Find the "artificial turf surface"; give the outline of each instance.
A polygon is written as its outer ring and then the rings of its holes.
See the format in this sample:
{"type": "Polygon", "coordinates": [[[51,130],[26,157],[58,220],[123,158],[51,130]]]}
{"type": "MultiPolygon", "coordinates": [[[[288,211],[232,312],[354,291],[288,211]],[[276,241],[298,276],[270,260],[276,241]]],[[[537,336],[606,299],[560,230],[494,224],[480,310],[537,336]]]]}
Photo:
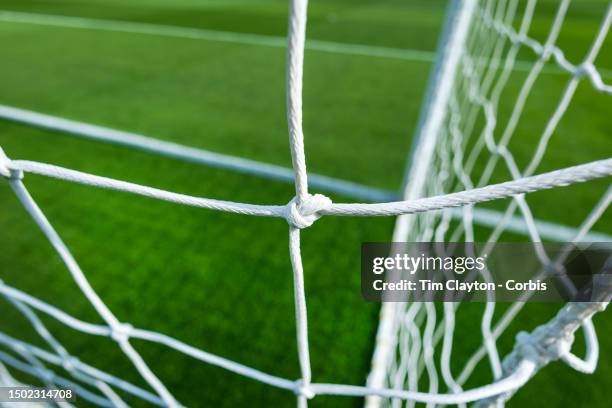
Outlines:
{"type": "MultiPolygon", "coordinates": [[[[291,276],[287,246],[287,226],[283,221],[222,214],[26,175],[25,183],[78,260],[94,288],[122,321],[169,335],[206,350],[285,378],[298,378],[291,276]]],[[[284,109],[284,52],[283,48],[148,35],[1,22],[0,103],[144,134],[210,150],[288,166],[290,161],[284,109]]],[[[308,167],[312,171],[386,189],[398,189],[431,62],[310,51],[306,52],[304,113],[308,167]]],[[[325,218],[303,233],[302,243],[308,305],[313,378],[318,382],[362,384],[367,374],[377,322],[378,305],[363,303],[359,290],[359,248],[362,241],[386,241],[391,235],[393,219],[325,218]]],[[[34,160],[199,196],[255,203],[285,203],[294,195],[290,185],[186,163],[1,121],[0,144],[11,158],[34,160]]],[[[0,0],[0,9],[284,36],[287,7],[286,1],[202,1],[190,0],[24,1],[0,0]]],[[[308,39],[433,52],[444,15],[443,1],[311,1],[308,39]]],[[[37,296],[86,321],[100,322],[48,244],[17,202],[7,185],[0,183],[0,265],[3,281],[37,296]]],[[[169,349],[135,341],[135,347],[179,400],[189,406],[286,406],[294,403],[294,396],[189,358],[169,349]]],[[[552,140],[540,172],[610,156],[610,100],[582,82],[571,107],[552,140]]],[[[559,363],[540,374],[511,401],[518,406],[565,406],[569,397],[578,405],[606,406],[606,387],[612,377],[609,317],[602,315],[595,318],[603,344],[598,372],[590,377],[575,373],[559,363]]],[[[526,163],[568,77],[549,68],[535,87],[511,147],[521,165],[526,163]]],[[[607,186],[605,180],[528,196],[536,218],[577,226],[607,186]]],[[[47,318],[43,319],[69,351],[96,366],[142,386],[142,381],[110,340],[81,335],[47,318]]],[[[602,16],[603,2],[581,2],[572,6],[559,42],[573,62],[584,55],[602,16]]],[[[501,350],[507,352],[518,329],[530,328],[549,318],[560,305],[531,305],[501,343],[501,350]]],[[[40,344],[28,323],[6,303],[2,305],[2,331],[40,344]]],[[[540,5],[531,34],[541,40],[555,10],[553,1],[540,5]]],[[[359,406],[362,400],[344,397],[316,397],[312,406],[359,406]]],[[[514,73],[499,118],[505,118],[525,72],[514,73]]],[[[466,306],[466,325],[478,331],[480,307],[466,306]]],[[[457,338],[457,354],[476,346],[481,336],[457,338]]],[[[486,365],[482,364],[472,386],[491,381],[486,365]]],[[[598,68],[612,67],[608,44],[597,61],[598,68]]],[[[611,233],[609,215],[594,227],[599,231],[611,233]]],[[[503,181],[509,177],[501,169],[493,179],[503,181]]],[[[347,197],[333,196],[334,201],[349,201],[347,197]]],[[[502,209],[507,200],[491,206],[502,209]]]]}

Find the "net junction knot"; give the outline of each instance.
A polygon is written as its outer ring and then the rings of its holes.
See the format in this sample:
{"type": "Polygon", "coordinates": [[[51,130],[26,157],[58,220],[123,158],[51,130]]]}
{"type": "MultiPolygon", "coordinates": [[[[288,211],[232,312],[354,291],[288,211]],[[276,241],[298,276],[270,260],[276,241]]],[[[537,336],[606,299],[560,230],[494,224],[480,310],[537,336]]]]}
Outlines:
{"type": "Polygon", "coordinates": [[[297,200],[295,197],[285,206],[285,218],[290,225],[295,228],[302,229],[309,227],[322,216],[324,211],[332,207],[332,200],[324,195],[320,194],[309,195],[298,205],[297,200]]]}
{"type": "Polygon", "coordinates": [[[552,361],[560,359],[570,354],[572,345],[574,341],[574,336],[568,333],[561,337],[552,338],[544,343],[538,334],[538,328],[533,334],[522,331],[518,333],[516,337],[516,347],[520,354],[526,359],[531,361],[539,366],[545,365],[552,361]]]}

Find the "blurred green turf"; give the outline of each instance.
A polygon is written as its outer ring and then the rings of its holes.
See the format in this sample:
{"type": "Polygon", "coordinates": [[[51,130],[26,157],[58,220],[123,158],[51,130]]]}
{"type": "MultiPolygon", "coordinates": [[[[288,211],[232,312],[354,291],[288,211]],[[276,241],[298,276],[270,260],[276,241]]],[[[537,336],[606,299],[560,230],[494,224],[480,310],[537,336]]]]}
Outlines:
{"type": "MultiPolygon", "coordinates": [[[[170,335],[195,346],[279,376],[298,378],[290,265],[285,222],[217,213],[26,175],[26,185],[81,264],[93,286],[122,321],[170,335]]],[[[290,166],[284,107],[284,50],[257,46],[0,22],[0,42],[3,52],[0,68],[0,103],[136,132],[215,151],[290,166]]],[[[387,189],[398,189],[431,64],[422,62],[311,52],[306,52],[304,113],[308,167],[312,171],[387,189]]],[[[386,241],[391,235],[393,219],[325,218],[304,233],[302,238],[314,381],[362,384],[367,376],[379,306],[362,302],[359,291],[359,248],[362,241],[386,241]]],[[[189,194],[244,202],[285,203],[293,196],[292,186],[198,166],[1,121],[0,144],[12,158],[36,160],[189,194]]],[[[286,30],[286,1],[107,0],[91,1],[0,0],[0,9],[134,21],[283,36],[286,30]]],[[[316,1],[311,1],[308,37],[313,39],[433,51],[445,10],[442,1],[316,1]]],[[[100,322],[6,184],[0,183],[0,266],[3,280],[86,320],[100,322]]],[[[165,348],[135,341],[136,348],[180,401],[189,406],[284,406],[293,404],[294,396],[196,361],[165,348]]],[[[550,144],[540,172],[610,156],[610,101],[584,82],[550,144]]],[[[612,349],[605,335],[612,327],[606,315],[596,317],[603,340],[599,371],[592,377],[577,374],[560,364],[541,373],[514,398],[515,406],[566,406],[569,397],[575,406],[607,406],[606,386],[612,377],[612,349]]],[[[546,74],[536,83],[511,148],[522,166],[527,162],[568,77],[560,74],[546,74]]],[[[577,226],[608,184],[601,181],[528,196],[536,217],[577,226]]],[[[80,335],[45,317],[54,334],[76,355],[100,368],[142,385],[142,381],[110,340],[80,335]]],[[[584,54],[601,17],[602,2],[574,3],[559,42],[575,62],[584,54]]],[[[502,354],[508,351],[517,330],[532,328],[551,316],[559,305],[531,305],[500,342],[502,354]]],[[[478,345],[481,305],[465,305],[457,357],[478,345]]],[[[28,323],[3,302],[1,330],[20,338],[37,341],[28,323]]],[[[532,35],[543,38],[555,9],[551,1],[539,7],[532,35]]],[[[361,400],[341,397],[316,397],[311,406],[360,406],[361,400]]],[[[511,101],[526,73],[516,72],[503,96],[511,101]]],[[[482,363],[470,386],[491,381],[487,366],[482,363]]],[[[609,46],[597,62],[599,67],[612,68],[609,46]]],[[[594,229],[610,233],[612,221],[605,217],[594,229]]],[[[508,179],[501,165],[493,180],[508,179]]],[[[509,102],[499,112],[500,121],[508,117],[509,102]]],[[[508,199],[488,206],[501,210],[508,199]]]]}

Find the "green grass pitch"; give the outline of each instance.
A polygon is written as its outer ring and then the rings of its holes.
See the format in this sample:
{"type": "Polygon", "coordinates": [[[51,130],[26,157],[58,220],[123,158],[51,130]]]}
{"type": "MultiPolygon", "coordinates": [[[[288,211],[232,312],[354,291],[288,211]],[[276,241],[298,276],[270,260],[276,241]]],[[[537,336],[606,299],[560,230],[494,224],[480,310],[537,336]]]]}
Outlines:
{"type": "MultiPolygon", "coordinates": [[[[295,337],[292,284],[286,222],[207,211],[26,175],[27,187],[74,254],[96,290],[122,321],[170,335],[210,352],[285,378],[299,378],[295,337]]],[[[291,166],[285,116],[284,78],[285,50],[278,47],[0,21],[0,103],[143,134],[227,154],[291,166]]],[[[385,189],[398,191],[432,61],[364,56],[311,50],[306,52],[304,110],[307,165],[311,171],[385,189]]],[[[368,372],[377,323],[378,305],[362,302],[359,290],[359,251],[361,241],[389,241],[394,219],[325,218],[303,233],[302,246],[306,282],[313,377],[316,382],[363,384],[368,372]]],[[[293,196],[292,185],[200,166],[0,120],[0,145],[11,158],[34,160],[193,195],[244,202],[284,204],[293,196]]],[[[286,35],[287,1],[277,0],[0,0],[2,10],[150,23],[275,36],[286,35]]],[[[308,39],[434,52],[446,8],[443,1],[311,0],[308,39]]],[[[0,279],[89,322],[101,322],[38,229],[17,202],[7,183],[0,182],[0,279]]],[[[145,360],[180,401],[188,406],[292,406],[295,396],[194,360],[168,348],[133,341],[145,360]]],[[[602,347],[598,371],[592,376],[577,374],[559,362],[542,371],[511,400],[511,406],[568,406],[607,406],[612,373],[611,319],[605,314],[595,318],[602,347]]],[[[597,93],[584,81],[552,141],[539,172],[610,157],[610,97],[597,93]]],[[[524,166],[569,77],[549,66],[534,88],[511,148],[524,166]]],[[[576,227],[608,186],[605,180],[527,196],[536,217],[576,227]]],[[[143,382],[112,341],[83,335],[43,316],[43,320],[70,352],[98,367],[144,387],[143,382]]],[[[558,43],[576,63],[586,53],[605,8],[604,1],[579,1],[572,6],[558,43]]],[[[518,329],[529,329],[550,318],[561,305],[530,305],[500,343],[502,355],[509,351],[518,329]]],[[[0,331],[42,345],[27,321],[4,300],[0,304],[0,331]]],[[[481,309],[466,305],[464,338],[456,339],[458,356],[476,346],[481,309]]],[[[554,0],[539,5],[531,34],[542,40],[556,8],[554,0]]],[[[316,397],[312,407],[361,406],[361,399],[342,397],[316,397]]],[[[514,72],[499,118],[506,117],[525,71],[514,72]]],[[[606,83],[612,82],[612,51],[607,43],[597,61],[606,83]]],[[[482,363],[470,386],[491,382],[490,370],[482,363]]],[[[612,221],[607,214],[593,229],[611,234],[612,221]]],[[[509,200],[488,204],[488,208],[503,209],[509,200]]],[[[495,182],[509,179],[501,169],[494,178],[495,182]]],[[[335,201],[350,201],[350,197],[332,196],[335,201]]],[[[519,58],[534,60],[526,51],[519,58]]],[[[577,352],[583,347],[578,337],[577,352]]]]}

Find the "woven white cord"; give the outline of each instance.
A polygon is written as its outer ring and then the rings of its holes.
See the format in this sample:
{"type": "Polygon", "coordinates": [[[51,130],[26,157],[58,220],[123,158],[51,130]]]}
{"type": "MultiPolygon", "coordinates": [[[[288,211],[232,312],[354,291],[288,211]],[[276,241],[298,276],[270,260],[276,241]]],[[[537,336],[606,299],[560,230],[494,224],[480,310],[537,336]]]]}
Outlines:
{"type": "MultiPolygon", "coordinates": [[[[575,332],[584,322],[589,322],[593,314],[605,310],[612,295],[611,293],[600,294],[602,302],[569,303],[549,322],[540,326],[530,333],[521,332],[517,336],[516,343],[513,351],[504,358],[503,366],[505,375],[513,375],[516,369],[528,360],[534,365],[533,376],[542,367],[555,360],[562,359],[569,355],[575,332]]],[[[498,393],[495,397],[484,399],[476,404],[477,408],[498,406],[498,403],[509,399],[516,389],[503,393],[498,393]]]]}
{"type": "MultiPolygon", "coordinates": [[[[302,380],[292,381],[268,375],[219,357],[209,360],[201,358],[199,353],[208,354],[184,344],[161,334],[140,329],[132,328],[130,337],[165,345],[204,361],[227,369],[279,388],[291,390],[308,398],[324,394],[350,395],[354,396],[375,395],[409,399],[422,402],[441,403],[456,403],[475,400],[510,390],[520,385],[529,373],[528,367],[519,367],[514,374],[500,382],[469,390],[459,394],[433,394],[386,389],[374,389],[366,387],[352,386],[337,384],[323,384],[313,383],[307,387],[302,380]],[[230,367],[220,364],[218,360],[222,360],[230,367]],[[248,375],[254,372],[258,375],[248,375]],[[252,370],[246,372],[242,370],[252,370]],[[234,366],[238,367],[237,371],[234,366]]],[[[109,336],[110,332],[107,327],[81,321],[50,305],[5,284],[0,284],[0,293],[9,296],[57,319],[63,323],[77,330],[86,331],[82,328],[89,328],[91,334],[105,335],[109,336]]],[[[35,346],[19,343],[28,350],[42,353],[35,346]]],[[[71,363],[79,367],[83,367],[83,363],[76,359],[72,359],[71,363]]],[[[0,344],[9,337],[0,333],[0,344]]]]}
{"type": "MultiPolygon", "coordinates": [[[[20,179],[10,179],[9,184],[28,213],[39,227],[58,254],[71,274],[75,282],[97,312],[113,330],[120,324],[114,315],[94,290],[72,254],[29,193],[20,179]]],[[[173,396],[155,375],[126,338],[125,340],[117,343],[130,360],[141,375],[158,394],[165,404],[171,407],[179,406],[173,396]]],[[[11,161],[9,168],[13,170],[11,161]]]]}
{"type": "MultiPolygon", "coordinates": [[[[477,14],[485,19],[476,17],[471,29],[471,39],[465,53],[461,74],[450,100],[456,99],[455,113],[447,114],[445,127],[435,136],[439,140],[433,161],[427,168],[424,196],[437,196],[448,197],[448,193],[464,188],[471,189],[466,183],[471,177],[480,176],[477,187],[486,185],[493,171],[495,161],[503,158],[514,179],[518,180],[528,176],[539,164],[546,147],[569,103],[576,85],[581,78],[588,78],[593,82],[598,73],[590,67],[608,31],[610,20],[610,7],[605,15],[589,53],[580,65],[570,65],[555,44],[569,4],[569,0],[559,1],[559,8],[545,43],[538,51],[539,57],[523,86],[500,142],[494,137],[499,109],[498,103],[514,63],[521,42],[516,39],[506,57],[501,76],[498,70],[506,35],[496,35],[487,27],[512,27],[514,20],[512,14],[518,2],[512,0],[504,1],[478,3],[477,14]],[[520,170],[506,145],[514,131],[526,100],[540,71],[552,55],[560,68],[573,75],[557,108],[547,124],[528,170],[520,170]],[[485,172],[474,175],[472,170],[484,146],[491,152],[485,172]],[[457,137],[461,144],[452,143],[452,150],[443,141],[448,132],[457,137]],[[476,121],[480,114],[485,116],[484,126],[480,128],[476,121]],[[466,164],[461,156],[462,150],[470,154],[466,164]],[[451,161],[452,169],[446,166],[451,161]]],[[[410,389],[411,384],[417,383],[427,363],[426,347],[433,343],[433,347],[444,336],[445,359],[442,363],[443,375],[449,389],[454,389],[450,363],[450,354],[452,350],[452,334],[444,330],[454,326],[456,304],[447,308],[444,324],[439,324],[432,341],[427,336],[404,343],[404,337],[416,326],[417,330],[423,330],[424,317],[430,318],[431,312],[424,313],[424,308],[414,301],[408,311],[398,306],[381,321],[379,328],[386,328],[386,338],[398,338],[400,342],[394,351],[398,353],[382,363],[383,370],[374,365],[371,373],[383,371],[386,376],[385,385],[410,389]],[[406,349],[413,355],[408,359],[419,363],[413,365],[402,365],[406,349]],[[415,316],[414,323],[400,324],[410,314],[415,316]],[[423,341],[422,347],[414,348],[418,339],[423,341]],[[396,330],[389,321],[398,321],[396,330]],[[411,309],[419,309],[415,315],[411,309]],[[394,380],[403,377],[398,383],[394,380]]],[[[466,205],[459,210],[463,215],[463,221],[450,236],[447,235],[450,224],[449,211],[428,212],[418,217],[415,227],[403,234],[401,240],[414,241],[429,241],[434,234],[437,241],[461,241],[462,234],[466,242],[470,233],[470,206],[466,205]]],[[[519,207],[532,240],[538,242],[539,228],[524,197],[517,195],[487,241],[494,245],[506,227],[515,210],[519,207]]],[[[473,363],[494,352],[500,326],[496,323],[494,332],[490,330],[491,322],[487,323],[486,310],[482,322],[483,345],[478,351],[478,357],[470,361],[470,368],[462,372],[457,381],[462,385],[474,366],[473,363]]],[[[584,362],[567,352],[561,359],[582,372],[592,372],[597,359],[596,352],[589,352],[584,362]]],[[[535,8],[535,0],[529,0],[522,13],[523,19],[520,30],[521,39],[533,45],[537,42],[527,37],[532,15],[535,8]]],[[[588,332],[588,323],[584,324],[586,339],[591,349],[597,350],[597,341],[593,331],[588,332]]],[[[396,400],[384,402],[394,407],[405,406],[396,400]]],[[[588,217],[598,219],[599,211],[594,209],[588,217]]],[[[417,157],[418,164],[428,158],[417,157]]],[[[600,86],[594,86],[597,90],[605,92],[600,86]]],[[[491,366],[494,370],[495,361],[491,361],[491,366]]],[[[411,408],[410,401],[404,405],[411,408]]],[[[370,407],[380,407],[378,403],[370,407]]]]}
{"type": "MultiPolygon", "coordinates": [[[[552,53],[557,63],[572,74],[573,78],[569,81],[559,104],[547,124],[534,155],[528,167],[522,174],[527,176],[536,169],[542,158],[549,140],[568,106],[580,78],[584,76],[590,76],[591,82],[596,74],[591,67],[609,30],[612,19],[612,8],[609,7],[587,55],[580,66],[574,66],[564,59],[563,52],[554,45],[570,1],[565,1],[560,3],[556,18],[545,45],[537,44],[539,48],[540,59],[534,66],[523,86],[508,125],[504,131],[499,145],[493,146],[500,151],[504,151],[503,157],[511,173],[519,175],[514,178],[520,178],[520,173],[510,152],[505,148],[510,140],[536,77],[541,70],[546,56],[545,49],[552,53]]],[[[525,201],[522,199],[508,206],[505,217],[511,217],[519,202],[526,224],[531,226],[532,239],[539,241],[532,233],[538,234],[525,201]]],[[[496,327],[494,338],[499,337],[511,320],[519,311],[524,303],[520,302],[513,305],[504,315],[500,322],[496,327]]],[[[601,216],[608,204],[599,203],[589,216],[589,220],[580,228],[580,232],[572,241],[579,241],[595,220],[601,216]]],[[[595,365],[594,361],[583,361],[568,353],[564,360],[578,370],[591,373],[595,365]]],[[[465,381],[483,355],[481,347],[472,357],[462,372],[460,378],[465,381]]],[[[493,154],[478,184],[483,185],[487,183],[499,156],[493,154]]],[[[593,330],[588,326],[593,324],[587,321],[584,326],[587,343],[597,350],[597,341],[593,330]]],[[[490,241],[496,241],[506,224],[502,222],[495,228],[490,241]]],[[[477,157],[479,150],[473,150],[473,159],[477,157]]],[[[610,193],[607,193],[608,198],[603,201],[609,203],[610,193]]]]}
{"type": "Polygon", "coordinates": [[[539,175],[465,191],[411,201],[404,201],[375,204],[333,204],[330,209],[322,212],[324,214],[348,216],[385,216],[416,213],[489,201],[512,196],[571,184],[612,175],[612,159],[606,159],[546,173],[539,175]]]}
{"type": "MultiPolygon", "coordinates": [[[[160,344],[167,346],[201,361],[215,365],[236,373],[276,387],[291,390],[295,388],[292,381],[276,377],[195,348],[168,336],[137,328],[131,328],[129,332],[130,337],[160,344]]],[[[59,309],[19,290],[0,282],[0,293],[5,296],[27,305],[56,319],[72,329],[92,335],[101,336],[111,336],[112,331],[108,326],[96,325],[76,319],[59,309]]],[[[0,344],[3,337],[0,333],[0,344]]],[[[82,362],[78,364],[82,368],[82,362]]]]}
{"type": "MultiPolygon", "coordinates": [[[[6,300],[14,306],[29,320],[35,330],[39,335],[59,357],[59,365],[68,372],[75,378],[98,389],[112,402],[114,406],[122,408],[127,406],[111,387],[103,380],[94,375],[90,375],[86,370],[81,371],[82,363],[78,358],[71,355],[51,333],[30,307],[16,299],[5,295],[6,300]]],[[[18,342],[5,342],[9,347],[22,346],[18,342]]],[[[20,348],[30,355],[35,355],[25,346],[20,348]]],[[[116,385],[123,389],[124,382],[119,383],[112,381],[113,385],[116,385]]],[[[140,394],[141,397],[152,402],[147,395],[140,394]]],[[[41,361],[40,356],[36,356],[41,361]]]]}
{"type": "MultiPolygon", "coordinates": [[[[517,5],[517,0],[484,3],[463,59],[458,64],[467,98],[461,100],[456,88],[451,91],[451,127],[441,130],[440,141],[450,131],[455,155],[451,158],[442,143],[427,172],[439,175],[427,179],[423,199],[377,204],[333,204],[329,198],[308,192],[302,121],[302,87],[307,0],[292,0],[289,16],[287,68],[287,116],[297,196],[285,205],[253,205],[190,196],[88,174],[41,163],[9,160],[0,148],[0,176],[7,178],[24,205],[55,247],[88,298],[105,320],[107,326],[98,326],[79,321],[40,301],[0,284],[0,291],[24,314],[57,354],[48,353],[0,333],[0,342],[14,349],[29,364],[21,363],[0,352],[0,361],[42,377],[49,383],[63,381],[42,363],[57,363],[80,381],[97,387],[113,406],[124,404],[109,386],[115,386],[156,403],[162,400],[141,390],[130,388],[119,380],[89,368],[53,341],[29,308],[39,308],[66,324],[83,332],[112,338],[168,406],[178,405],[130,344],[130,338],[138,338],[166,345],[191,356],[248,377],[296,393],[299,406],[306,406],[306,400],[320,394],[363,396],[370,395],[408,400],[409,408],[416,401],[433,404],[460,404],[491,397],[491,403],[506,399],[549,361],[560,359],[581,372],[593,372],[597,361],[598,345],[590,317],[580,306],[567,306],[571,310],[531,334],[518,335],[514,352],[503,362],[503,378],[491,384],[464,392],[462,375],[455,381],[450,370],[450,358],[455,306],[445,308],[445,331],[435,330],[437,311],[430,305],[400,305],[396,308],[409,319],[399,323],[399,345],[402,355],[389,387],[360,387],[345,385],[312,383],[309,353],[304,273],[300,251],[300,229],[309,227],[323,215],[386,216],[426,212],[415,225],[416,237],[429,242],[434,235],[446,241],[450,208],[462,206],[462,222],[451,235],[451,240],[464,234],[466,241],[473,240],[472,204],[515,196],[505,215],[520,209],[533,241],[540,240],[530,208],[521,194],[612,175],[612,159],[598,161],[532,177],[562,116],[569,105],[579,81],[586,77],[599,92],[610,93],[611,87],[603,83],[594,61],[612,22],[612,10],[610,6],[588,56],[579,64],[573,65],[555,44],[569,1],[562,1],[548,37],[544,45],[527,36],[534,1],[530,1],[518,34],[512,27],[517,5]],[[297,341],[301,378],[294,381],[272,376],[191,347],[164,335],[137,329],[118,321],[91,289],[72,256],[20,182],[25,171],[88,185],[128,192],[185,205],[243,214],[284,218],[289,224],[289,244],[293,275],[297,341]],[[507,145],[522,111],[526,96],[544,64],[551,59],[572,77],[538,144],[535,154],[525,170],[519,169],[507,145]],[[523,87],[508,126],[498,144],[494,136],[498,100],[521,44],[538,53],[538,60],[523,87]],[[433,362],[435,344],[441,336],[444,332],[445,350],[441,373],[452,394],[437,394],[437,370],[433,362]],[[498,158],[505,162],[514,180],[506,183],[479,188],[487,183],[498,158]],[[588,348],[583,361],[570,352],[574,332],[583,323],[588,348]],[[472,167],[484,146],[492,153],[489,163],[476,184],[471,179],[472,167]],[[485,115],[485,128],[464,165],[463,159],[468,141],[479,127],[474,124],[481,108],[485,115]],[[507,39],[514,45],[504,65],[503,79],[493,85],[507,39]],[[427,393],[418,392],[419,377],[425,368],[428,372],[430,388],[427,393]]],[[[498,325],[490,331],[493,308],[487,308],[482,325],[484,342],[497,380],[499,372],[495,342],[500,332],[498,325]]],[[[494,243],[505,226],[505,220],[494,232],[494,243]]],[[[107,402],[96,395],[89,396],[104,406],[107,402]]],[[[399,407],[399,399],[391,404],[399,407]]]]}
{"type": "Polygon", "coordinates": [[[308,190],[305,155],[304,150],[304,138],[302,126],[302,97],[304,52],[306,33],[307,10],[308,0],[293,0],[290,3],[288,29],[287,67],[286,71],[287,91],[287,115],[292,161],[295,175],[296,199],[298,204],[307,197],[308,190]]]}
{"type": "Polygon", "coordinates": [[[203,198],[171,192],[151,187],[144,186],[132,183],[89,174],[52,165],[29,161],[14,160],[9,162],[9,169],[20,170],[29,173],[37,174],[85,185],[113,190],[126,192],[183,205],[191,206],[247,215],[284,217],[284,206],[271,206],[255,205],[203,198]]]}
{"type": "Polygon", "coordinates": [[[305,289],[303,265],[302,264],[300,242],[300,230],[290,225],[289,230],[289,243],[290,259],[293,273],[295,313],[296,321],[296,333],[298,356],[300,366],[301,376],[299,385],[296,389],[298,396],[298,406],[301,408],[307,406],[307,399],[315,396],[310,390],[311,376],[311,370],[308,333],[307,311],[305,289]]]}
{"type": "Polygon", "coordinates": [[[308,332],[306,297],[300,246],[300,229],[311,226],[313,222],[321,216],[323,210],[331,207],[331,201],[325,197],[320,195],[311,196],[308,192],[308,187],[304,146],[304,138],[302,126],[302,97],[304,54],[306,32],[307,10],[308,0],[291,0],[289,9],[287,61],[286,74],[287,87],[286,91],[287,103],[287,116],[291,155],[295,178],[296,197],[285,207],[284,215],[289,225],[289,247],[294,284],[294,292],[297,346],[301,375],[296,392],[298,396],[298,408],[307,408],[307,400],[314,397],[314,393],[310,390],[311,373],[308,332]]]}
{"type": "Polygon", "coordinates": [[[311,225],[312,216],[316,214],[315,220],[322,215],[355,216],[390,216],[415,213],[474,204],[531,192],[559,187],[612,175],[612,159],[606,159],[507,182],[459,192],[415,200],[373,204],[353,203],[329,203],[323,195],[306,196],[306,203],[299,212],[291,209],[295,202],[291,202],[287,205],[258,205],[232,202],[191,196],[89,174],[52,165],[29,161],[14,160],[7,163],[9,169],[42,175],[91,186],[126,192],[179,204],[248,215],[278,217],[285,218],[292,225],[311,225]]]}
{"type": "MultiPolygon", "coordinates": [[[[542,44],[536,40],[526,36],[524,33],[518,34],[511,25],[495,24],[490,14],[483,12],[482,15],[484,21],[500,34],[509,38],[513,44],[520,44],[530,49],[544,61],[546,61],[551,57],[553,57],[558,66],[576,78],[587,77],[596,90],[608,94],[612,94],[612,86],[604,83],[600,73],[594,65],[589,61],[577,66],[568,61],[563,50],[549,42],[542,44]]],[[[599,49],[606,35],[603,35],[592,49],[599,49]]],[[[607,19],[602,26],[603,27],[610,23],[607,19]]],[[[555,37],[559,32],[552,32],[555,37]]],[[[554,27],[560,27],[560,24],[555,24],[554,27]]],[[[568,1],[562,4],[569,4],[568,1]]],[[[610,12],[610,6],[607,11],[610,12]]]]}
{"type": "MultiPolygon", "coordinates": [[[[292,389],[305,398],[311,397],[316,394],[335,393],[346,395],[376,395],[390,397],[405,398],[434,403],[442,401],[449,403],[458,403],[486,397],[518,387],[524,382],[525,372],[517,376],[511,376],[490,388],[486,386],[476,393],[472,390],[454,395],[427,394],[381,389],[370,389],[366,387],[358,387],[327,384],[309,384],[303,379],[298,387],[294,382],[285,382],[285,380],[274,380],[268,381],[270,377],[255,375],[254,377],[264,382],[284,388],[292,389]]],[[[567,169],[525,179],[515,181],[491,187],[496,188],[501,186],[502,190],[494,193],[500,195],[517,193],[517,188],[530,190],[537,186],[544,188],[555,183],[562,185],[572,182],[584,181],[590,178],[606,176],[610,174],[612,160],[607,160],[567,169]]],[[[303,218],[313,216],[318,217],[320,213],[332,212],[335,204],[331,204],[322,196],[315,199],[313,195],[313,201],[305,205],[298,214],[303,218]],[[322,209],[329,206],[328,210],[322,209]]],[[[303,280],[298,279],[295,281],[296,287],[296,306],[300,311],[305,305],[305,297],[303,289],[303,280]]],[[[122,341],[129,332],[125,326],[110,324],[114,327],[115,339],[122,341]]],[[[294,252],[291,259],[300,262],[299,267],[293,268],[297,276],[303,278],[303,272],[301,268],[301,259],[298,252],[294,252]]],[[[471,199],[482,200],[482,189],[477,189],[456,194],[472,194],[471,199]]],[[[14,161],[9,163],[10,170],[20,170],[29,167],[22,164],[27,162],[14,161]]],[[[293,228],[291,248],[299,250],[299,241],[293,240],[299,232],[297,228],[293,228]]],[[[413,203],[432,202],[439,206],[439,200],[444,199],[445,196],[421,200],[417,200],[413,203]]],[[[299,326],[300,338],[307,338],[305,318],[299,326]]],[[[124,350],[137,365],[144,364],[140,358],[124,350]]],[[[81,178],[96,177],[76,172],[79,177],[70,181],[84,182],[81,178]]],[[[291,214],[291,210],[287,211],[287,206],[278,206],[283,210],[276,215],[285,217],[287,213],[291,214]]],[[[53,170],[56,166],[43,165],[39,167],[32,165],[32,169],[39,169],[53,170]]],[[[117,187],[114,180],[105,179],[105,183],[110,183],[112,188],[117,187]]],[[[31,199],[28,195],[26,203],[32,207],[31,199]]],[[[237,372],[247,375],[241,368],[237,372]]],[[[304,375],[304,379],[309,380],[309,369],[308,375],[304,375]]],[[[64,175],[62,171],[52,176],[64,175]]],[[[451,204],[456,204],[456,200],[451,200],[451,204]]],[[[302,352],[303,357],[307,357],[306,353],[302,352]]],[[[134,185],[127,183],[131,189],[134,185]]],[[[38,212],[36,219],[40,221],[38,212]]],[[[131,336],[136,337],[134,331],[131,336]]],[[[305,343],[300,342],[302,348],[305,343]]],[[[484,196],[489,197],[491,192],[484,196]]],[[[306,221],[311,222],[312,218],[306,221]]],[[[451,194],[447,196],[456,196],[451,194]]],[[[26,195],[21,197],[25,199],[26,195]]]]}

